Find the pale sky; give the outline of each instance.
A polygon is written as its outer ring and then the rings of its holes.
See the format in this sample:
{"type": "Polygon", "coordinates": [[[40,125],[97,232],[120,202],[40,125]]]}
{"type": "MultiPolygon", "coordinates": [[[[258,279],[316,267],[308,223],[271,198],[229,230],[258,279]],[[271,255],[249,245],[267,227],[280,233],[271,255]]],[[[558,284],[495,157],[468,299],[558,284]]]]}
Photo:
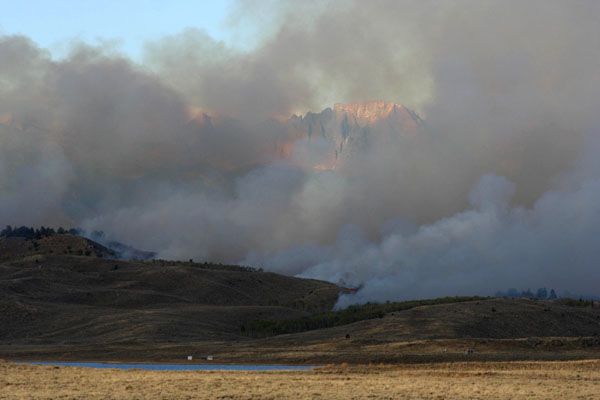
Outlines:
{"type": "Polygon", "coordinates": [[[73,39],[95,44],[106,40],[111,41],[116,40],[120,49],[135,58],[139,56],[144,42],[180,32],[186,28],[192,27],[204,30],[217,39],[225,40],[225,32],[224,21],[232,5],[232,0],[177,0],[171,1],[155,0],[40,0],[0,0],[0,34],[22,34],[28,36],[41,46],[49,49],[55,54],[61,54],[73,39]]]}

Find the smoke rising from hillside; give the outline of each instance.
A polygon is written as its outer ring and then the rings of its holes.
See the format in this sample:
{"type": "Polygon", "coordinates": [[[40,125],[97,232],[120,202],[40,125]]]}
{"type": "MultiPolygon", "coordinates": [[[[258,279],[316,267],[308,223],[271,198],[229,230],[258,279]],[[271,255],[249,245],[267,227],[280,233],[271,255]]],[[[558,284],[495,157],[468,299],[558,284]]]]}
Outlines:
{"type": "MultiPolygon", "coordinates": [[[[357,295],[342,299],[342,304],[362,301],[459,294],[487,294],[506,287],[549,286],[590,293],[597,290],[599,249],[594,245],[600,229],[600,167],[596,159],[600,145],[600,28],[595,21],[600,5],[592,1],[474,2],[349,1],[335,2],[277,3],[264,36],[250,49],[231,48],[194,29],[147,44],[144,62],[136,63],[114,49],[77,44],[68,56],[58,60],[23,36],[0,36],[0,220],[6,224],[67,225],[104,230],[111,238],[158,252],[161,257],[250,263],[280,272],[364,286],[357,295]],[[341,168],[320,171],[309,166],[330,150],[326,142],[296,137],[282,118],[299,111],[318,111],[336,101],[362,101],[377,98],[396,101],[420,112],[426,125],[418,134],[384,138],[380,127],[371,128],[369,145],[347,158],[341,168]],[[292,151],[283,155],[280,143],[291,145],[292,151]]],[[[241,2],[232,17],[233,28],[245,32],[240,16],[261,15],[262,2],[241,2]]]]}

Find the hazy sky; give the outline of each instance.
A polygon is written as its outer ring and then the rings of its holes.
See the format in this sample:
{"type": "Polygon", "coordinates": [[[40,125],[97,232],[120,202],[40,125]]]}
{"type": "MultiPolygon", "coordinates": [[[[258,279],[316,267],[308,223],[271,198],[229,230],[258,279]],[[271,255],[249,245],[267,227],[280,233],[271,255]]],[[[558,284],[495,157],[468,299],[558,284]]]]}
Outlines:
{"type": "Polygon", "coordinates": [[[72,40],[79,40],[93,43],[106,40],[117,40],[120,49],[134,57],[138,56],[145,41],[176,33],[187,27],[193,27],[204,30],[212,37],[222,40],[226,39],[224,25],[225,18],[232,5],[230,0],[180,0],[172,1],[148,0],[78,0],[26,0],[18,2],[1,0],[0,5],[0,34],[22,34],[31,38],[41,46],[49,48],[56,54],[61,54],[72,40]]]}

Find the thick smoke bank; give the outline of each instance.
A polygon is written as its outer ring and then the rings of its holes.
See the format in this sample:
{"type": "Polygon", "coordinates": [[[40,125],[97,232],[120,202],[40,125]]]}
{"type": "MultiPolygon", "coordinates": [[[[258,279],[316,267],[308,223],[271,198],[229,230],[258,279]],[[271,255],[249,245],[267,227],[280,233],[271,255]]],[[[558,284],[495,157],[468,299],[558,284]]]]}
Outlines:
{"type": "Polygon", "coordinates": [[[517,285],[533,287],[536,282],[562,287],[575,288],[581,293],[596,293],[598,281],[598,258],[600,254],[596,239],[600,233],[599,220],[600,206],[597,200],[600,193],[600,181],[591,181],[571,192],[553,192],[545,194],[532,208],[510,207],[508,202],[514,192],[514,184],[501,177],[488,175],[483,177],[470,194],[471,206],[467,210],[427,225],[417,227],[397,226],[387,233],[379,243],[368,241],[356,228],[349,227],[342,231],[334,244],[284,252],[270,258],[266,265],[274,269],[293,260],[300,265],[313,265],[300,275],[308,277],[326,277],[353,285],[364,285],[356,295],[342,297],[340,305],[366,301],[446,295],[468,295],[474,292],[492,294],[497,288],[517,285]]]}
{"type": "MultiPolygon", "coordinates": [[[[600,2],[464,2],[337,2],[279,3],[272,14],[268,32],[249,50],[234,49],[194,29],[148,44],[144,63],[135,63],[111,49],[77,45],[66,58],[56,60],[25,37],[0,36],[0,221],[6,224],[70,225],[103,230],[114,239],[159,252],[160,257],[250,263],[276,271],[363,286],[357,295],[343,298],[340,303],[457,294],[488,294],[507,287],[552,286],[575,292],[594,293],[600,278],[595,266],[600,254],[595,242],[600,229],[600,166],[596,160],[600,144],[600,26],[596,23],[600,2]],[[358,102],[375,98],[393,100],[421,113],[423,124],[407,110],[350,125],[346,115],[335,110],[288,119],[293,111],[318,111],[334,102],[358,102]]],[[[232,20],[252,9],[260,16],[261,3],[241,3],[232,20]]]]}

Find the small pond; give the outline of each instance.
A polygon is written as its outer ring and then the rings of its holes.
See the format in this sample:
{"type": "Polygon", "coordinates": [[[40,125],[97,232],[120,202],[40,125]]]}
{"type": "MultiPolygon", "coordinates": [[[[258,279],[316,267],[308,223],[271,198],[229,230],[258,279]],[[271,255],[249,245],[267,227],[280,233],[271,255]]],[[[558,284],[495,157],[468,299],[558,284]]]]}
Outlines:
{"type": "Polygon", "coordinates": [[[120,363],[98,362],[75,362],[41,361],[34,361],[27,364],[39,365],[62,366],[97,368],[108,368],[128,370],[131,369],[161,371],[262,371],[295,371],[310,370],[316,367],[311,365],[287,365],[247,364],[174,364],[152,363],[120,363]]]}

